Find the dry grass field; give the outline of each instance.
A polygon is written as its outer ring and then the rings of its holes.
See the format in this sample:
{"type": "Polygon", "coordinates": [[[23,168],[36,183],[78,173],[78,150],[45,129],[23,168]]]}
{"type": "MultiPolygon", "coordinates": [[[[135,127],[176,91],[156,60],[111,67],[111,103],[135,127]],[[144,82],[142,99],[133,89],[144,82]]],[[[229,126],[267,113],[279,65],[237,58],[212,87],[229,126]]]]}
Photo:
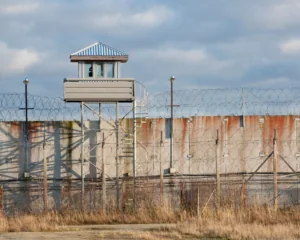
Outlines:
{"type": "MultiPolygon", "coordinates": [[[[8,236],[12,232],[18,236],[18,232],[48,232],[53,237],[54,232],[66,232],[66,237],[70,234],[70,238],[62,238],[65,239],[76,239],[72,234],[78,235],[83,234],[86,239],[191,239],[212,239],[216,238],[221,239],[300,239],[300,212],[298,208],[293,208],[275,211],[271,208],[266,206],[262,207],[256,206],[242,209],[242,208],[227,207],[218,210],[209,208],[200,211],[201,215],[198,217],[185,211],[174,211],[166,207],[148,207],[144,206],[134,212],[110,212],[105,214],[100,212],[95,212],[67,211],[60,213],[56,212],[52,212],[41,214],[27,214],[10,217],[1,216],[0,225],[0,230],[2,233],[7,232],[1,237],[8,236]],[[117,224],[152,224],[175,223],[170,226],[159,225],[152,229],[141,227],[134,229],[127,228],[119,229],[117,224]],[[101,228],[97,230],[96,226],[102,224],[108,224],[116,226],[110,230],[101,228]],[[95,228],[83,228],[87,226],[95,225],[95,228]]],[[[32,237],[27,239],[34,239],[35,234],[25,233],[32,237]]],[[[48,239],[46,235],[42,239],[48,239]]],[[[21,234],[24,239],[25,235],[21,234]]]]}

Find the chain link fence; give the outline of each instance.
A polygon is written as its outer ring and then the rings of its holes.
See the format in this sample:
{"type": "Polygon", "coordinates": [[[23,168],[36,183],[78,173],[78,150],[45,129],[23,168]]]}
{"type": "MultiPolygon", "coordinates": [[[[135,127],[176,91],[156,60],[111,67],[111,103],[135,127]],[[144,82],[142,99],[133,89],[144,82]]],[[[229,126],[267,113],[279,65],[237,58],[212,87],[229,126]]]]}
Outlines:
{"type": "MultiPolygon", "coordinates": [[[[159,205],[164,204],[176,209],[196,210],[207,205],[218,206],[228,204],[238,206],[257,204],[271,204],[282,208],[297,205],[299,201],[299,194],[300,120],[299,96],[300,89],[204,89],[174,91],[173,156],[171,166],[171,146],[170,93],[151,94],[148,99],[148,117],[137,117],[137,148],[136,179],[133,179],[132,146],[132,120],[131,116],[132,106],[128,104],[119,104],[119,144],[117,152],[115,108],[114,104],[93,104],[89,105],[95,111],[100,112],[104,120],[91,111],[85,111],[83,154],[84,154],[84,210],[111,210],[117,208],[124,211],[147,204],[159,205]]],[[[0,94],[0,179],[2,187],[0,191],[0,206],[7,215],[25,211],[39,212],[45,210],[45,202],[47,210],[81,209],[81,139],[80,110],[79,104],[66,103],[60,98],[52,98],[29,95],[29,124],[25,135],[24,109],[24,94],[0,94]],[[47,177],[46,186],[44,180],[45,172],[47,177]],[[29,176],[23,176],[28,170],[29,176]]]]}

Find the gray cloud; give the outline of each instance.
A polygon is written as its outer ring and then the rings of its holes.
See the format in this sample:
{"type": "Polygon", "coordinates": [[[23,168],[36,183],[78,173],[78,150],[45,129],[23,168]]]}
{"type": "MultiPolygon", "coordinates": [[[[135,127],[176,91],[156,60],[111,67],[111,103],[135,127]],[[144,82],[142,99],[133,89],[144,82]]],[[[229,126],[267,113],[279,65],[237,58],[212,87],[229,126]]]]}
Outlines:
{"type": "Polygon", "coordinates": [[[278,87],[300,86],[298,82],[300,75],[298,63],[300,49],[298,28],[300,21],[299,13],[300,5],[297,0],[286,1],[278,0],[229,1],[223,0],[202,1],[196,0],[183,1],[177,0],[160,1],[156,0],[143,1],[137,0],[72,0],[55,0],[51,1],[41,0],[1,0],[0,23],[1,32],[0,41],[1,66],[0,80],[3,84],[2,92],[23,92],[22,79],[26,76],[31,79],[30,89],[31,93],[52,96],[62,96],[62,78],[76,76],[77,71],[76,64],[69,63],[69,55],[74,52],[97,41],[101,41],[129,54],[129,62],[122,66],[123,76],[134,77],[145,84],[151,92],[168,90],[169,84],[168,79],[170,75],[176,75],[176,89],[191,88],[257,86],[274,87],[274,83],[278,87]]]}

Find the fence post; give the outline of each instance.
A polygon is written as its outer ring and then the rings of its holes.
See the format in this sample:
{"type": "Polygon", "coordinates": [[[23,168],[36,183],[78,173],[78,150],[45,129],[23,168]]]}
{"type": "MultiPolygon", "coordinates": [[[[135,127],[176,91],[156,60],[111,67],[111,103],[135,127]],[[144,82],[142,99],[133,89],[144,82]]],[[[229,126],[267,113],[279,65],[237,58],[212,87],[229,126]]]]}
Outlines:
{"type": "Polygon", "coordinates": [[[63,201],[64,203],[65,191],[64,186],[61,186],[61,190],[60,188],[61,192],[61,203],[60,210],[64,210],[63,201]]]}
{"type": "Polygon", "coordinates": [[[164,202],[164,177],[163,170],[162,159],[162,155],[163,139],[163,132],[161,131],[160,148],[160,198],[161,206],[163,206],[164,202]]]}
{"type": "Polygon", "coordinates": [[[106,179],[105,174],[106,176],[105,165],[104,149],[105,143],[105,135],[103,132],[102,145],[102,210],[104,214],[106,211],[106,179]]]}
{"type": "Polygon", "coordinates": [[[198,221],[200,217],[200,196],[199,187],[197,187],[197,217],[198,221]]]}
{"type": "Polygon", "coordinates": [[[119,210],[120,193],[119,184],[119,119],[117,118],[119,118],[118,114],[119,116],[118,107],[119,109],[118,102],[116,104],[116,209],[119,210]]]}
{"type": "Polygon", "coordinates": [[[152,141],[151,139],[152,145],[152,158],[151,156],[152,160],[152,176],[156,175],[155,174],[155,158],[156,160],[155,155],[155,130],[154,132],[155,126],[155,121],[153,120],[151,120],[150,125],[151,123],[152,137],[152,141]]]}
{"type": "Polygon", "coordinates": [[[278,159],[277,144],[276,133],[276,129],[274,129],[273,147],[273,190],[274,206],[274,210],[277,211],[278,203],[277,197],[278,195],[278,187],[277,170],[278,159]]]}
{"type": "Polygon", "coordinates": [[[133,143],[133,157],[132,166],[133,186],[133,206],[134,212],[136,209],[136,165],[137,149],[136,145],[137,141],[136,142],[137,137],[136,124],[137,124],[136,119],[136,100],[133,100],[133,114],[132,125],[133,143]]]}
{"type": "Polygon", "coordinates": [[[244,209],[246,205],[246,184],[244,179],[242,180],[241,195],[241,205],[244,209]]]}
{"type": "Polygon", "coordinates": [[[44,189],[43,193],[44,207],[44,211],[47,212],[48,208],[48,196],[47,179],[47,165],[46,152],[46,148],[45,131],[45,125],[44,125],[43,142],[43,165],[44,169],[43,180],[43,189],[44,189]]]}
{"type": "Polygon", "coordinates": [[[191,160],[192,156],[191,151],[191,128],[192,118],[189,118],[188,123],[188,162],[189,166],[188,172],[189,176],[188,195],[188,202],[189,210],[191,210],[192,202],[192,185],[193,187],[191,176],[191,160]]]}
{"type": "Polygon", "coordinates": [[[220,206],[220,174],[219,169],[220,171],[219,154],[219,130],[217,130],[216,147],[215,145],[216,153],[216,206],[218,210],[220,206]]]}
{"type": "Polygon", "coordinates": [[[0,216],[3,215],[4,210],[3,212],[4,209],[3,202],[3,187],[4,186],[0,185],[0,216]]]}
{"type": "Polygon", "coordinates": [[[81,160],[81,208],[82,212],[84,209],[84,198],[85,192],[84,194],[85,189],[84,184],[84,177],[85,179],[84,172],[84,104],[85,103],[81,102],[81,156],[80,154],[81,160]]]}

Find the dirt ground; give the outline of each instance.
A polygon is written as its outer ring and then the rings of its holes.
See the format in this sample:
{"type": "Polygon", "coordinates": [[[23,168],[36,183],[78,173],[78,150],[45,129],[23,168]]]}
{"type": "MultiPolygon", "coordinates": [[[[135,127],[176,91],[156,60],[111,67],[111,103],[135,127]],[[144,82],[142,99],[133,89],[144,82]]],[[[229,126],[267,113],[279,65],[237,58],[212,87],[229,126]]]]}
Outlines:
{"type": "Polygon", "coordinates": [[[152,240],[159,239],[163,240],[174,239],[186,239],[191,240],[196,238],[185,236],[180,236],[172,233],[172,228],[174,228],[175,224],[128,224],[123,225],[96,225],[74,226],[62,227],[60,232],[30,232],[8,233],[4,233],[0,234],[0,240],[48,240],[52,239],[63,240],[96,240],[100,239],[107,240],[116,240],[122,239],[127,240],[131,239],[140,240],[152,240]]]}

